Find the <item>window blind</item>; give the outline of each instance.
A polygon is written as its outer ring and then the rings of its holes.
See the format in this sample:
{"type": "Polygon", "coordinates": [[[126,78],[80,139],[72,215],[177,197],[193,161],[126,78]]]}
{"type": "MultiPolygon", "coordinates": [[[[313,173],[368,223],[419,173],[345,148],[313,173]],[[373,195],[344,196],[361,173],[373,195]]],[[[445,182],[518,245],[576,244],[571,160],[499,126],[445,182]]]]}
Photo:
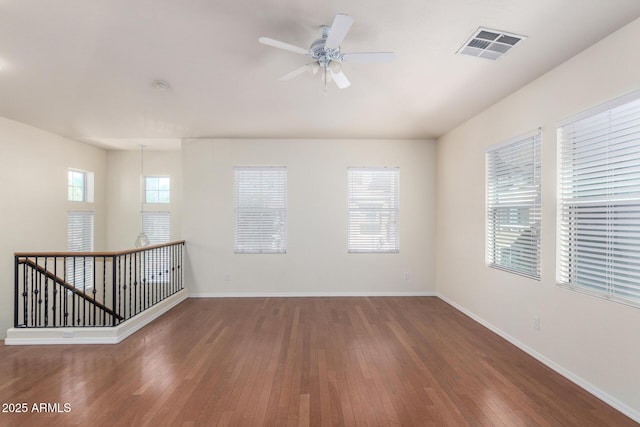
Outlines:
{"type": "MultiPolygon", "coordinates": [[[[68,213],[67,230],[68,244],[67,251],[80,252],[89,252],[93,250],[94,213],[89,211],[73,211],[68,213]]],[[[89,257],[69,257],[66,262],[66,279],[68,283],[80,289],[85,289],[93,286],[93,258],[89,257]]]]}
{"type": "Polygon", "coordinates": [[[286,253],[287,245],[287,167],[235,167],[234,171],[235,179],[235,253],[286,253]]]}
{"type": "Polygon", "coordinates": [[[163,211],[146,211],[142,213],[143,231],[147,236],[151,245],[167,243],[170,241],[170,213],[163,211]]]}
{"type": "Polygon", "coordinates": [[[540,280],[540,232],[541,210],[541,193],[540,130],[533,134],[517,138],[487,151],[486,157],[487,165],[487,244],[486,253],[488,265],[540,280]]]}
{"type": "Polygon", "coordinates": [[[640,92],[630,95],[587,112],[558,128],[559,152],[559,192],[560,200],[558,226],[558,280],[561,285],[621,302],[640,305],[640,92]]]}
{"type": "MultiPolygon", "coordinates": [[[[144,270],[143,269],[144,278],[147,283],[166,283],[169,279],[169,272],[170,258],[169,252],[166,248],[158,248],[146,251],[142,257],[144,270]]],[[[150,245],[154,245],[166,243],[170,242],[170,213],[165,211],[144,211],[142,215],[143,230],[149,239],[150,245]]]]}
{"type": "Polygon", "coordinates": [[[395,253],[399,252],[399,168],[348,168],[348,252],[353,253],[371,253],[382,252],[395,253]]]}

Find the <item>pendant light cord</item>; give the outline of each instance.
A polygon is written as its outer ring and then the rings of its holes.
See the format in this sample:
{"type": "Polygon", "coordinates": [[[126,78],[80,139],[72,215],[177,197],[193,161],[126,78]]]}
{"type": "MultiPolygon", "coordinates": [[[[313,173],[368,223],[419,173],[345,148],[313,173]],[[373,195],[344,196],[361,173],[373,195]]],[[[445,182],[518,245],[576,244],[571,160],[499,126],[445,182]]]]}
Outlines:
{"type": "Polygon", "coordinates": [[[140,162],[141,190],[141,199],[140,222],[140,233],[144,233],[144,222],[143,215],[144,211],[145,189],[144,166],[144,153],[143,151],[145,146],[141,144],[140,146],[141,150],[140,162]]]}

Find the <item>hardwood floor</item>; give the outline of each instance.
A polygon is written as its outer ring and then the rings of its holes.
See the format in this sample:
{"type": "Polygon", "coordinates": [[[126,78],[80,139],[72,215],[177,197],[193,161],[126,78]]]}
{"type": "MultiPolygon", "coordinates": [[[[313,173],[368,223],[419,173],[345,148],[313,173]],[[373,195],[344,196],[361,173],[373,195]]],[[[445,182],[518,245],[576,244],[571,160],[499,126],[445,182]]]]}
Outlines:
{"type": "Polygon", "coordinates": [[[0,413],[0,426],[165,426],[236,426],[396,425],[409,426],[505,426],[528,425],[555,426],[631,426],[637,424],[435,297],[370,298],[290,298],[190,299],[118,345],[0,347],[0,401],[3,405],[27,403],[27,413],[0,413]],[[33,404],[46,403],[53,412],[34,412],[33,404]]]}

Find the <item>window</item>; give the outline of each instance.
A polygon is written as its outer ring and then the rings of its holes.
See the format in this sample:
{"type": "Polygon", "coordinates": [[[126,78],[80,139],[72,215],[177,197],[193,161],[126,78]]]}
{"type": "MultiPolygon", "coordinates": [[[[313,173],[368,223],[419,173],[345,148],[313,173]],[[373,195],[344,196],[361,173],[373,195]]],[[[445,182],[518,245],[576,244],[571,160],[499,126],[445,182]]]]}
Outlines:
{"type": "Polygon", "coordinates": [[[235,167],[234,171],[235,179],[235,253],[286,253],[287,243],[286,211],[287,171],[286,167],[235,167]]]}
{"type": "Polygon", "coordinates": [[[486,258],[489,266],[530,277],[540,280],[540,242],[541,196],[540,130],[533,134],[519,137],[488,150],[486,154],[487,180],[487,237],[486,258]]]}
{"type": "Polygon", "coordinates": [[[86,202],[86,173],[81,171],[74,170],[68,169],[68,201],[86,202]]]}
{"type": "Polygon", "coordinates": [[[576,116],[558,129],[559,151],[559,164],[558,259],[558,284],[620,302],[640,305],[640,91],[576,116]]]}
{"type": "Polygon", "coordinates": [[[348,252],[353,253],[399,253],[399,168],[348,168],[348,252]]]}
{"type": "Polygon", "coordinates": [[[170,177],[164,176],[145,176],[145,203],[151,204],[160,203],[170,203],[170,177]]]}
{"type": "Polygon", "coordinates": [[[68,201],[77,202],[82,202],[93,203],[94,173],[72,169],[68,169],[68,201]]]}
{"type": "MultiPolygon", "coordinates": [[[[68,212],[67,230],[68,240],[68,251],[79,252],[89,252],[93,251],[94,213],[87,211],[79,211],[75,212],[68,212]]],[[[66,281],[70,284],[81,290],[87,289],[93,287],[93,265],[94,259],[91,257],[69,257],[66,261],[66,281]]]]}

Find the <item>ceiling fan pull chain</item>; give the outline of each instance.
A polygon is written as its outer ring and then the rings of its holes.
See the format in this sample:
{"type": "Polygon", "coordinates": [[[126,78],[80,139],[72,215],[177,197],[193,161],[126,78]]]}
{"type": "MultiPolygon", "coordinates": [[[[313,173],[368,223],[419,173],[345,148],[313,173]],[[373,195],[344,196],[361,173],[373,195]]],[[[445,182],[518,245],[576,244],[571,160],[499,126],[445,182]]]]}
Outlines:
{"type": "Polygon", "coordinates": [[[325,64],[324,69],[324,94],[326,97],[327,91],[327,67],[325,64]]]}

